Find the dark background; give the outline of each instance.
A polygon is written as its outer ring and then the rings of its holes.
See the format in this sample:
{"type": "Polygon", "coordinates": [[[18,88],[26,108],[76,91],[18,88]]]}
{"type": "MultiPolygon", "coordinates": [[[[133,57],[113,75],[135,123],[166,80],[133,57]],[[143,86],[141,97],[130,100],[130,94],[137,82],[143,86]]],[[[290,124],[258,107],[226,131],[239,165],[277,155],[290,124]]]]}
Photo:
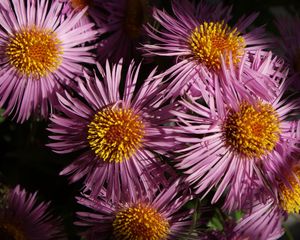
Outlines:
{"type": "MultiPolygon", "coordinates": [[[[40,120],[32,120],[28,121],[23,124],[17,124],[10,119],[0,117],[0,146],[1,150],[0,157],[0,180],[7,185],[12,187],[19,184],[25,188],[30,192],[34,192],[38,190],[39,194],[38,196],[40,201],[52,201],[52,209],[54,214],[62,216],[68,233],[69,239],[74,240],[79,239],[75,234],[78,229],[75,230],[73,223],[76,219],[75,214],[81,207],[76,204],[74,197],[78,196],[81,186],[80,182],[69,185],[68,180],[66,176],[58,176],[58,173],[75,157],[71,155],[59,155],[52,152],[46,145],[48,142],[47,122],[40,120]]],[[[277,34],[276,28],[274,26],[274,15],[290,13],[297,14],[300,8],[300,1],[282,0],[268,1],[254,0],[248,1],[226,0],[225,4],[233,5],[233,15],[237,18],[244,14],[249,14],[253,12],[259,12],[261,13],[256,22],[257,25],[265,25],[270,32],[277,34]]],[[[287,233],[282,239],[300,239],[299,216],[294,216],[289,219],[287,233]]],[[[168,9],[169,5],[168,1],[161,1],[161,5],[168,9]]]]}

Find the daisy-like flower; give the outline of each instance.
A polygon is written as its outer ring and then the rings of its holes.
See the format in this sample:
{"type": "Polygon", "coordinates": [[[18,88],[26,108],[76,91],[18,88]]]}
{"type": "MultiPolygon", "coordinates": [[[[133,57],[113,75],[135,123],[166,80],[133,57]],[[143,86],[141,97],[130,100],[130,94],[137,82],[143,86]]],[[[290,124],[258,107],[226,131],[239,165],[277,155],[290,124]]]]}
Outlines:
{"type": "Polygon", "coordinates": [[[107,13],[107,17],[103,22],[103,28],[105,28],[107,37],[103,38],[98,47],[98,60],[103,63],[107,58],[111,61],[117,63],[122,57],[125,62],[129,62],[132,58],[136,58],[138,56],[136,53],[138,44],[145,35],[143,28],[143,26],[150,18],[151,14],[150,1],[146,0],[114,0],[110,1],[103,1],[102,10],[107,13]]]}
{"type": "Polygon", "coordinates": [[[28,119],[32,114],[36,113],[45,118],[51,110],[53,105],[57,103],[56,92],[60,90],[63,85],[69,84],[70,79],[77,75],[82,75],[82,68],[81,63],[93,63],[94,59],[89,51],[92,47],[83,46],[83,44],[96,38],[97,31],[92,30],[93,24],[89,23],[77,28],[75,26],[79,20],[84,15],[85,10],[78,12],[73,11],[67,18],[61,21],[60,15],[63,5],[55,0],[51,3],[47,0],[15,0],[11,1],[7,1],[0,10],[0,64],[1,68],[0,73],[0,107],[6,108],[5,115],[14,115],[19,123],[28,119]]]}
{"type": "MultiPolygon", "coordinates": [[[[245,216],[241,219],[235,227],[234,232],[238,234],[246,234],[252,238],[249,239],[278,239],[284,232],[281,225],[282,225],[283,220],[287,218],[288,214],[294,213],[297,214],[300,212],[300,168],[299,161],[289,162],[288,167],[282,171],[285,178],[280,180],[275,176],[277,180],[273,182],[272,186],[274,194],[268,196],[266,201],[255,201],[255,203],[248,201],[248,206],[245,207],[246,212],[245,216]]],[[[260,196],[266,192],[259,190],[256,195],[260,196]]],[[[300,135],[299,129],[294,135],[299,139],[300,135]]],[[[296,155],[296,160],[299,160],[296,155]]],[[[300,125],[298,121],[298,128],[300,125]]]]}
{"type": "Polygon", "coordinates": [[[299,163],[295,162],[292,166],[291,169],[287,169],[284,174],[285,176],[286,181],[279,181],[279,183],[276,187],[277,196],[279,204],[282,210],[289,214],[290,213],[300,213],[300,167],[299,163]]]}
{"type": "Polygon", "coordinates": [[[170,106],[163,107],[159,106],[164,94],[160,89],[161,78],[154,79],[155,70],[153,70],[140,88],[136,88],[140,66],[135,67],[133,61],[129,66],[126,76],[122,76],[122,63],[115,65],[111,68],[107,61],[105,70],[97,66],[104,79],[99,79],[97,75],[93,78],[86,76],[86,82],[79,80],[78,92],[81,96],[81,100],[73,98],[67,93],[63,96],[59,96],[62,113],[51,116],[50,130],[52,134],[50,138],[57,141],[48,145],[57,153],[67,153],[80,150],[82,154],[72,163],[61,172],[61,174],[72,174],[71,181],[75,181],[86,175],[85,185],[94,192],[100,192],[103,185],[107,186],[108,199],[118,199],[120,195],[127,191],[131,194],[144,193],[151,191],[151,185],[168,184],[163,173],[169,167],[157,160],[157,155],[174,148],[177,143],[168,135],[169,127],[165,126],[170,116],[169,110],[170,106]],[[124,80],[123,89],[120,93],[120,83],[124,80]]]}
{"type": "Polygon", "coordinates": [[[7,192],[1,196],[0,207],[0,233],[1,239],[30,240],[53,240],[66,239],[62,231],[62,223],[60,219],[52,216],[48,211],[49,203],[37,203],[37,193],[32,194],[27,192],[18,186],[13,189],[4,191],[7,192]]]}
{"type": "Polygon", "coordinates": [[[199,72],[205,72],[206,75],[213,75],[218,73],[221,68],[221,56],[223,56],[226,66],[233,65],[237,66],[245,56],[246,65],[251,63],[251,56],[255,51],[265,49],[270,42],[270,39],[266,38],[263,27],[256,28],[247,34],[246,28],[255,20],[257,14],[253,14],[248,17],[243,17],[235,24],[230,26],[230,20],[231,8],[223,7],[222,4],[214,5],[209,5],[202,1],[196,5],[186,0],[182,1],[174,0],[172,4],[173,15],[172,16],[165,12],[155,8],[153,11],[153,17],[160,25],[162,29],[158,29],[150,25],[146,26],[146,30],[150,38],[154,40],[154,44],[144,44],[143,48],[146,56],[152,56],[156,55],[173,57],[176,61],[173,67],[167,70],[165,74],[170,74],[171,81],[171,88],[175,91],[181,91],[183,87],[188,83],[193,83],[198,77],[199,72]]]}
{"type": "MultiPolygon", "coordinates": [[[[106,239],[113,236],[116,240],[120,239],[129,240],[139,239],[148,240],[173,239],[177,239],[181,236],[187,235],[191,230],[192,222],[191,218],[192,214],[192,210],[181,210],[182,206],[191,198],[186,189],[184,192],[176,180],[176,182],[155,196],[143,196],[139,198],[128,196],[126,200],[122,200],[113,204],[102,198],[93,198],[86,196],[77,199],[79,203],[93,210],[95,213],[85,212],[78,212],[78,215],[81,220],[76,223],[76,225],[90,227],[83,235],[87,240],[106,239]]],[[[183,238],[187,240],[192,238],[183,238]]]]}
{"type": "Polygon", "coordinates": [[[219,79],[215,79],[214,92],[207,96],[207,102],[189,98],[183,99],[180,103],[186,111],[172,111],[178,119],[178,131],[185,132],[186,136],[176,139],[187,144],[183,149],[177,151],[178,155],[176,167],[183,170],[187,175],[187,181],[194,186],[196,193],[208,192],[215,187],[215,192],[212,202],[216,202],[225,191],[227,195],[225,205],[227,209],[240,208],[245,200],[249,197],[257,184],[264,183],[267,190],[275,179],[267,176],[275,176],[279,179],[285,179],[281,168],[288,166],[287,161],[294,158],[294,152],[299,151],[299,138],[295,134],[299,129],[299,124],[293,121],[286,121],[292,112],[298,110],[296,99],[289,101],[282,97],[286,88],[285,79],[281,79],[277,92],[273,94],[273,98],[267,99],[260,98],[244,88],[236,89],[228,78],[233,77],[228,73],[219,75],[219,79]],[[220,88],[218,83],[225,80],[227,87],[220,88]]]}

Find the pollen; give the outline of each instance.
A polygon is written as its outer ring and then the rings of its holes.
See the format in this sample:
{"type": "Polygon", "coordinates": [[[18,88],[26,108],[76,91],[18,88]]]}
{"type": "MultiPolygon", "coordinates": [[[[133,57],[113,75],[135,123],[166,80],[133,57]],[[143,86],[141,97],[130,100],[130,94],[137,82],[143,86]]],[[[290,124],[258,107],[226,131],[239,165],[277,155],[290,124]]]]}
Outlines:
{"type": "Polygon", "coordinates": [[[141,146],[144,135],[144,125],[139,115],[135,113],[130,109],[115,108],[111,108],[107,107],[95,114],[93,119],[88,126],[88,134],[87,138],[89,142],[90,147],[95,153],[98,156],[105,161],[110,162],[114,162],[119,163],[130,158],[141,146]]]}
{"type": "Polygon", "coordinates": [[[148,1],[142,0],[128,0],[127,3],[125,15],[125,19],[124,26],[126,31],[130,38],[134,39],[138,38],[141,34],[142,28],[143,23],[145,23],[149,17],[149,9],[149,5],[148,1]]]}
{"type": "Polygon", "coordinates": [[[21,240],[29,240],[24,234],[24,233],[20,228],[15,226],[12,224],[4,222],[1,221],[1,218],[0,220],[0,230],[1,240],[3,236],[5,240],[6,239],[21,240]]]}
{"type": "Polygon", "coordinates": [[[170,231],[170,227],[168,222],[157,210],[150,206],[145,204],[140,203],[133,206],[124,209],[119,211],[116,215],[115,219],[113,222],[113,233],[117,240],[159,240],[166,239],[170,231]]]}
{"type": "Polygon", "coordinates": [[[241,103],[238,111],[230,110],[224,123],[223,127],[226,144],[244,157],[254,157],[259,158],[272,151],[279,139],[280,131],[278,115],[271,105],[267,103],[263,103],[259,101],[254,105],[244,102],[241,103]]]}
{"type": "Polygon", "coordinates": [[[24,29],[17,32],[10,37],[5,51],[8,58],[10,64],[16,68],[22,75],[30,76],[36,78],[44,77],[53,72],[59,67],[62,61],[62,53],[63,55],[61,44],[55,33],[49,30],[41,29],[34,27],[32,28],[24,29]]]}
{"type": "Polygon", "coordinates": [[[295,166],[292,173],[290,176],[287,176],[287,179],[290,185],[290,186],[285,185],[287,184],[281,183],[280,186],[280,192],[279,196],[280,200],[280,203],[283,209],[288,213],[299,213],[300,209],[300,166],[295,166]]]}
{"type": "Polygon", "coordinates": [[[227,65],[232,61],[233,64],[238,64],[242,55],[244,54],[245,45],[245,41],[244,39],[237,30],[237,28],[231,29],[228,25],[223,22],[205,22],[193,30],[190,36],[189,41],[190,48],[196,60],[203,64],[209,69],[216,70],[220,69],[221,65],[221,54],[224,58],[227,65]]]}
{"type": "Polygon", "coordinates": [[[70,0],[71,5],[73,9],[80,9],[80,10],[86,7],[86,6],[90,6],[92,4],[93,0],[70,0]]]}

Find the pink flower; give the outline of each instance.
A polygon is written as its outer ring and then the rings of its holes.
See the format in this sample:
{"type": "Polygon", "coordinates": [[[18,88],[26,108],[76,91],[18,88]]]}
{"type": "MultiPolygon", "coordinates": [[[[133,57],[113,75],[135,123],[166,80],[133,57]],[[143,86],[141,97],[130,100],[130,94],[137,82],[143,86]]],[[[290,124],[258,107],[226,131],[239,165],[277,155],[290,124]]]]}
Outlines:
{"type": "Polygon", "coordinates": [[[76,90],[80,96],[80,100],[73,97],[66,92],[65,96],[59,95],[59,100],[61,107],[61,113],[52,115],[49,129],[53,135],[49,137],[56,142],[48,144],[55,152],[60,153],[81,152],[80,156],[60,173],[64,174],[72,174],[71,181],[76,181],[85,176],[85,185],[95,193],[100,192],[103,186],[107,186],[108,199],[119,199],[120,195],[128,192],[133,195],[138,194],[144,194],[155,189],[158,184],[169,184],[163,172],[168,172],[174,177],[173,173],[169,171],[169,167],[160,160],[158,156],[175,147],[177,143],[169,136],[170,128],[163,125],[168,122],[170,115],[169,110],[172,106],[160,107],[164,94],[160,87],[161,79],[154,77],[155,69],[151,72],[141,87],[135,87],[139,79],[140,64],[136,67],[132,61],[125,76],[122,75],[122,62],[111,67],[108,62],[103,70],[98,64],[98,69],[104,79],[99,78],[97,73],[94,78],[85,75],[86,81],[78,81],[79,86],[76,90]],[[120,86],[122,80],[122,89],[120,86]]]}
{"type": "Polygon", "coordinates": [[[192,222],[191,218],[192,214],[192,210],[182,210],[183,205],[190,199],[187,189],[184,190],[177,181],[168,188],[163,190],[157,195],[136,197],[124,194],[126,200],[122,200],[116,203],[112,203],[101,197],[95,198],[85,195],[78,199],[78,203],[83,205],[93,210],[93,213],[89,212],[77,212],[78,215],[81,220],[75,223],[77,225],[90,228],[82,234],[87,240],[105,239],[114,236],[114,239],[139,239],[148,240],[171,239],[177,239],[181,237],[187,237],[183,239],[194,239],[193,237],[188,238],[187,236],[192,233],[192,222]]]}
{"type": "MultiPolygon", "coordinates": [[[[261,185],[256,192],[254,201],[249,199],[243,207],[244,216],[239,221],[234,228],[235,235],[242,235],[249,236],[249,239],[257,239],[261,240],[268,239],[278,239],[284,232],[282,226],[282,222],[287,219],[288,214],[293,213],[298,214],[300,210],[300,169],[298,153],[295,157],[287,159],[287,163],[282,168],[280,174],[277,175],[269,173],[274,178],[271,186],[272,190],[270,196],[267,191],[264,190],[265,186],[261,185]]],[[[299,123],[298,121],[298,131],[295,132],[295,136],[298,140],[300,138],[299,123]]]]}
{"type": "Polygon", "coordinates": [[[8,191],[4,196],[1,196],[0,215],[0,231],[1,239],[17,239],[24,240],[22,239],[39,240],[53,240],[66,239],[62,231],[62,223],[61,219],[53,217],[48,211],[49,203],[37,203],[37,193],[31,194],[17,186],[13,189],[8,191]]]}
{"type": "MultiPolygon", "coordinates": [[[[211,85],[214,83],[204,81],[207,80],[198,75],[202,73],[213,79],[222,67],[222,62],[221,57],[223,57],[224,65],[228,67],[231,65],[237,66],[242,63],[248,67],[252,63],[252,58],[256,51],[266,49],[272,40],[266,37],[263,27],[255,28],[247,34],[246,30],[255,19],[258,14],[253,14],[247,17],[243,17],[235,24],[230,27],[231,12],[231,8],[225,7],[221,4],[215,5],[209,5],[202,1],[196,5],[187,0],[182,1],[174,0],[172,3],[173,16],[164,11],[154,8],[153,15],[154,19],[159,23],[162,29],[157,29],[149,24],[145,27],[150,38],[154,40],[152,44],[144,44],[143,48],[146,56],[163,56],[172,57],[175,62],[173,66],[167,70],[165,74],[170,74],[169,79],[171,83],[170,89],[172,89],[171,97],[174,92],[181,93],[186,84],[193,85],[196,80],[211,85]]],[[[224,84],[220,83],[221,87],[224,84]]]]}
{"type": "Polygon", "coordinates": [[[178,155],[176,167],[183,170],[187,177],[187,181],[194,186],[196,193],[202,193],[206,194],[213,189],[216,190],[211,203],[214,203],[226,192],[225,209],[240,209],[244,201],[248,199],[256,188],[261,184],[271,191],[270,186],[278,179],[285,179],[282,170],[288,166],[289,161],[296,158],[294,153],[299,151],[299,137],[296,133],[299,129],[299,122],[286,120],[299,110],[297,100],[287,100],[283,96],[286,87],[284,78],[278,80],[278,91],[271,94],[271,98],[263,99],[244,88],[235,88],[229,71],[224,74],[219,75],[219,79],[214,79],[215,84],[210,94],[201,100],[187,97],[179,103],[185,111],[172,111],[178,120],[178,131],[185,133],[185,137],[176,138],[187,146],[177,151],[178,155]],[[227,86],[219,87],[218,82],[225,82],[227,86]]]}
{"type": "Polygon", "coordinates": [[[89,51],[94,46],[83,46],[83,44],[96,38],[97,31],[92,30],[93,24],[89,23],[77,28],[75,26],[81,17],[84,15],[85,11],[76,12],[74,11],[65,19],[61,21],[60,11],[63,5],[56,1],[50,4],[49,0],[38,0],[34,1],[28,0],[14,0],[11,2],[5,0],[5,4],[0,9],[0,33],[1,37],[0,42],[0,63],[1,67],[0,74],[0,107],[6,108],[5,115],[13,115],[17,120],[17,122],[23,122],[28,119],[31,115],[36,114],[42,117],[47,117],[52,108],[57,102],[56,93],[65,85],[69,85],[71,79],[78,75],[82,75],[82,67],[81,63],[93,63],[94,59],[89,51]]]}

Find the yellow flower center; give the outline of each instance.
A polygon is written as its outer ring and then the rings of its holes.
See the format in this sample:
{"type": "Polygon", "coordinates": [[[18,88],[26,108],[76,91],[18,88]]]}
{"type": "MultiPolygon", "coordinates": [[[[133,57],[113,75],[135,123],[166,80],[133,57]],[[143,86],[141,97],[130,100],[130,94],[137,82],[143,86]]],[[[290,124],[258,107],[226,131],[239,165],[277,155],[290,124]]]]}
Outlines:
{"type": "Polygon", "coordinates": [[[89,142],[90,146],[99,157],[105,161],[119,163],[131,157],[141,145],[144,134],[144,125],[139,116],[130,109],[112,108],[105,108],[96,114],[88,126],[88,134],[87,138],[89,142]]]}
{"type": "Polygon", "coordinates": [[[287,177],[288,181],[292,188],[283,183],[280,184],[280,192],[279,196],[281,205],[284,210],[289,213],[299,213],[300,209],[300,167],[296,166],[293,170],[293,174],[287,177]]]}
{"type": "Polygon", "coordinates": [[[29,240],[25,235],[23,231],[17,227],[11,224],[5,222],[1,222],[1,219],[0,221],[0,233],[1,239],[22,240],[29,240]]]}
{"type": "Polygon", "coordinates": [[[86,6],[90,6],[92,4],[93,0],[70,0],[72,8],[75,9],[80,9],[80,10],[86,7],[86,6]]]}
{"type": "Polygon", "coordinates": [[[48,74],[55,71],[60,65],[62,61],[62,50],[61,43],[56,36],[55,33],[49,30],[41,29],[36,28],[38,27],[33,27],[19,31],[10,37],[8,44],[5,51],[11,65],[15,67],[20,73],[28,76],[32,76],[37,78],[46,76],[48,74]]]}
{"type": "Polygon", "coordinates": [[[125,15],[125,29],[129,36],[134,39],[139,37],[141,33],[143,22],[144,24],[147,20],[149,14],[147,12],[149,7],[147,6],[149,5],[148,1],[142,0],[128,0],[127,3],[125,15]]]}
{"type": "Polygon", "coordinates": [[[279,120],[277,114],[271,105],[266,103],[259,102],[254,106],[246,102],[242,102],[240,106],[238,111],[230,110],[228,114],[223,127],[226,143],[226,144],[239,153],[247,157],[261,157],[267,153],[272,151],[279,139],[280,130],[279,125],[279,120]]]}
{"type": "Polygon", "coordinates": [[[123,209],[116,214],[116,217],[113,223],[113,232],[116,239],[121,240],[159,240],[166,239],[170,231],[170,227],[168,221],[159,213],[155,209],[150,206],[143,204],[139,203],[137,205],[123,209]]]}
{"type": "Polygon", "coordinates": [[[215,70],[220,69],[221,65],[221,54],[225,59],[225,61],[228,65],[230,62],[230,52],[232,56],[232,61],[235,65],[240,61],[240,57],[244,54],[245,42],[244,38],[239,33],[236,28],[232,30],[227,24],[216,22],[205,22],[194,29],[191,34],[189,40],[190,47],[195,57],[200,63],[204,64],[207,68],[215,70]]]}

